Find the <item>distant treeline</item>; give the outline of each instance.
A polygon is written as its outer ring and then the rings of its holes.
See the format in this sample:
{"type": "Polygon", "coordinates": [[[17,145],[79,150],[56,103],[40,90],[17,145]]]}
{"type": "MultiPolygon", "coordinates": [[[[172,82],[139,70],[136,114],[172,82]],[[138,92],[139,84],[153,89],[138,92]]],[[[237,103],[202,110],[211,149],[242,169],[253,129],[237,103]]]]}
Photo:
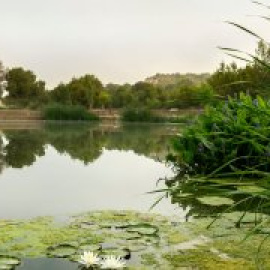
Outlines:
{"type": "Polygon", "coordinates": [[[264,66],[261,65],[261,61],[270,63],[270,50],[268,45],[261,40],[256,51],[256,58],[252,61],[247,62],[244,66],[239,67],[234,63],[229,64],[221,63],[220,67],[212,74],[194,74],[190,73],[184,74],[158,74],[143,81],[138,82],[134,84],[111,84],[103,85],[101,81],[93,75],[87,74],[77,78],[73,78],[67,83],[61,83],[53,89],[46,89],[46,85],[44,81],[40,81],[32,71],[26,70],[21,67],[9,69],[5,69],[0,63],[0,91],[2,96],[6,90],[6,95],[2,99],[7,106],[18,107],[38,108],[53,103],[65,105],[79,105],[88,109],[95,108],[140,108],[157,109],[161,108],[166,109],[177,108],[202,107],[219,99],[224,99],[229,95],[237,94],[240,92],[247,92],[253,96],[260,94],[264,96],[269,96],[270,80],[270,73],[266,71],[264,66]]]}

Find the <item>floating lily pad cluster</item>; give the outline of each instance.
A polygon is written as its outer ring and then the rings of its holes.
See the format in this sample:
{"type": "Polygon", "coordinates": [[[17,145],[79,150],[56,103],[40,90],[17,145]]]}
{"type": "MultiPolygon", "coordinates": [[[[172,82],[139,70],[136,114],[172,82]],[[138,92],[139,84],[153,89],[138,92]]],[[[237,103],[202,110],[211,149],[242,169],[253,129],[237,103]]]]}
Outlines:
{"type": "Polygon", "coordinates": [[[60,245],[53,246],[48,248],[47,254],[49,257],[53,257],[64,258],[69,257],[76,254],[78,250],[78,247],[68,244],[58,244],[60,245]]]}
{"type": "MultiPolygon", "coordinates": [[[[20,258],[38,258],[42,257],[57,258],[62,258],[66,261],[78,263],[82,254],[86,251],[94,252],[100,258],[105,258],[111,255],[129,260],[128,264],[129,270],[175,269],[172,260],[177,259],[181,254],[181,261],[177,264],[190,270],[199,265],[206,269],[216,269],[218,268],[208,268],[206,257],[212,258],[218,265],[212,265],[216,267],[221,263],[224,270],[227,266],[218,255],[225,254],[232,258],[239,258],[247,263],[248,268],[251,264],[251,259],[262,237],[258,236],[238,247],[245,234],[250,228],[250,222],[254,221],[254,213],[246,214],[242,220],[245,225],[241,231],[235,226],[235,221],[242,217],[243,212],[227,213],[208,230],[206,229],[213,219],[209,218],[196,219],[192,222],[179,222],[179,218],[167,218],[157,215],[142,214],[126,211],[117,212],[113,211],[103,212],[105,211],[84,214],[72,217],[68,223],[56,224],[51,218],[42,218],[26,221],[13,222],[9,221],[1,221],[0,240],[0,263],[0,269],[13,269],[20,264],[20,258]],[[205,235],[209,241],[203,246],[195,247],[199,251],[193,252],[185,248],[195,241],[201,235],[205,235]],[[214,249],[219,251],[214,254],[208,254],[214,249]],[[165,256],[174,252],[176,257],[165,256]],[[182,258],[191,258],[186,261],[182,258]]],[[[269,252],[266,250],[263,255],[270,268],[269,252]]],[[[238,261],[233,259],[229,263],[238,265],[238,261]]],[[[267,216],[261,217],[267,221],[267,216]]]]}
{"type": "MultiPolygon", "coordinates": [[[[155,225],[145,222],[120,222],[112,221],[109,223],[101,223],[98,227],[106,232],[108,240],[113,243],[107,242],[93,243],[92,239],[81,239],[77,242],[69,243],[63,243],[48,247],[46,256],[60,258],[67,258],[72,261],[79,261],[81,254],[85,251],[89,251],[97,253],[100,257],[104,257],[112,255],[125,259],[130,259],[133,252],[140,252],[147,249],[150,246],[157,244],[159,241],[159,227],[155,225]]],[[[77,221],[71,225],[81,228],[85,230],[96,227],[95,222],[91,222],[85,220],[77,221]]]]}
{"type": "Polygon", "coordinates": [[[146,223],[138,223],[140,224],[128,225],[126,227],[127,232],[137,233],[141,236],[156,236],[158,237],[159,228],[156,226],[146,223]]]}
{"type": "Polygon", "coordinates": [[[67,258],[72,261],[76,262],[80,260],[80,256],[84,251],[88,251],[93,252],[101,257],[105,257],[111,255],[119,257],[123,259],[129,259],[131,255],[131,251],[127,248],[122,248],[115,245],[92,245],[88,244],[86,245],[84,244],[80,246],[69,244],[62,244],[54,246],[48,248],[47,252],[47,256],[49,257],[60,258],[67,258]]]}
{"type": "Polygon", "coordinates": [[[85,230],[101,230],[106,237],[105,241],[101,241],[98,243],[93,242],[91,238],[87,239],[80,239],[76,242],[67,242],[48,247],[46,254],[48,257],[59,258],[65,258],[75,262],[80,262],[82,253],[86,251],[95,253],[101,258],[105,259],[112,256],[126,260],[128,260],[132,257],[134,253],[138,254],[158,244],[160,240],[160,236],[159,234],[160,230],[158,226],[151,223],[149,217],[144,219],[139,222],[131,219],[130,221],[119,221],[125,216],[121,215],[117,215],[112,220],[100,222],[98,225],[94,214],[83,218],[76,219],[71,225],[72,228],[76,227],[85,230]]]}

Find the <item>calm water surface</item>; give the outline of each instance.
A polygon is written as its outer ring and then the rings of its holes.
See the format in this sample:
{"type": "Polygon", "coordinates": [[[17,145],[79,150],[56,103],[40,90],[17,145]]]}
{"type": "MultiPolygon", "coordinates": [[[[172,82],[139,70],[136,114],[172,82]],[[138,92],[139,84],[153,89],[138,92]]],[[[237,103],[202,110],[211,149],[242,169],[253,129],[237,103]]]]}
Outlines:
{"type": "MultiPolygon", "coordinates": [[[[145,193],[156,189],[156,181],[161,178],[174,176],[172,170],[164,165],[164,158],[167,153],[168,142],[171,136],[179,131],[179,127],[168,125],[128,125],[124,126],[104,125],[80,125],[76,124],[64,125],[48,125],[40,127],[28,129],[12,127],[1,127],[0,150],[0,218],[26,218],[38,216],[51,215],[58,217],[91,210],[118,210],[122,209],[135,210],[146,212],[155,201],[158,195],[150,195],[145,193]]],[[[164,200],[152,211],[164,214],[184,214],[168,201],[164,200]]]]}
{"type": "Polygon", "coordinates": [[[15,269],[26,270],[73,270],[77,270],[79,269],[78,264],[67,261],[69,260],[57,259],[43,258],[40,258],[36,259],[28,259],[24,260],[20,266],[15,269]]]}

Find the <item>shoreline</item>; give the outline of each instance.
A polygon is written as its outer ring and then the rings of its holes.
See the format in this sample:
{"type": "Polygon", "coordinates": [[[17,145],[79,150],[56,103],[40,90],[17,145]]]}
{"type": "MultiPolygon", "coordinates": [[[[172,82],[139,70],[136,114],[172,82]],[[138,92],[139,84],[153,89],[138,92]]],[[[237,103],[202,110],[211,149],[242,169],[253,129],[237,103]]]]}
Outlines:
{"type": "MultiPolygon", "coordinates": [[[[7,121],[46,121],[42,117],[42,110],[17,109],[0,109],[0,122],[7,121]]],[[[195,116],[201,113],[203,109],[195,108],[190,109],[166,110],[162,109],[158,110],[152,110],[156,115],[162,117],[170,119],[170,118],[174,118],[186,116],[195,116]]],[[[98,109],[94,109],[89,111],[96,115],[103,121],[120,121],[121,115],[121,109],[103,109],[105,110],[98,109]]]]}

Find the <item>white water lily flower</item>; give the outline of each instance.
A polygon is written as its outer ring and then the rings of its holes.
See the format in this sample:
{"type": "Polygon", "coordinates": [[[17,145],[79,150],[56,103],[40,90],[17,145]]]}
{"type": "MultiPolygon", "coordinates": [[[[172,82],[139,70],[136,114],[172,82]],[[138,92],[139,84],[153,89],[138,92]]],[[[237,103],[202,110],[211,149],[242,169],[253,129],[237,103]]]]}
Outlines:
{"type": "Polygon", "coordinates": [[[120,257],[112,256],[108,256],[100,262],[101,269],[121,269],[125,267],[126,265],[126,261],[120,257]]]}
{"type": "Polygon", "coordinates": [[[79,263],[83,264],[86,268],[93,267],[91,266],[98,265],[100,262],[100,258],[99,260],[98,255],[92,252],[86,252],[86,250],[80,258],[79,263]]]}

